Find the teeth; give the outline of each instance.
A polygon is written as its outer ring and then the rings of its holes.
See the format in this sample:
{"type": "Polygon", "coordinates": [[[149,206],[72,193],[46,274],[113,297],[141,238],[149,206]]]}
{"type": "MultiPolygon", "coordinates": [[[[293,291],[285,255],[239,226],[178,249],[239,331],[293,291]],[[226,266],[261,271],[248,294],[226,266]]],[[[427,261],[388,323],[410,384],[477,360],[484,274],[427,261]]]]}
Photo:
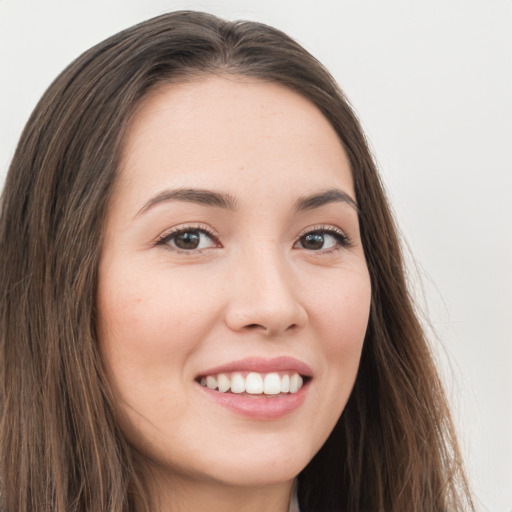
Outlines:
{"type": "Polygon", "coordinates": [[[217,381],[216,377],[212,376],[207,376],[206,379],[206,386],[210,389],[216,389],[217,387],[217,381]]]}
{"type": "Polygon", "coordinates": [[[250,372],[244,377],[242,373],[238,372],[231,374],[221,373],[217,375],[209,375],[200,379],[201,386],[224,393],[230,391],[236,394],[245,393],[255,395],[263,394],[268,395],[278,395],[282,393],[296,393],[303,386],[303,378],[296,372],[283,373],[282,375],[276,372],[266,374],[262,374],[255,372],[250,372]]]}
{"type": "Polygon", "coordinates": [[[229,378],[224,374],[219,374],[217,378],[217,382],[218,388],[220,392],[225,392],[229,390],[230,388],[231,383],[229,378]]]}
{"type": "Polygon", "coordinates": [[[263,388],[264,394],[271,395],[278,395],[281,391],[281,379],[277,373],[270,373],[265,376],[263,383],[263,388]]]}
{"type": "Polygon", "coordinates": [[[234,373],[231,377],[231,392],[233,393],[237,393],[237,394],[245,392],[245,385],[246,385],[244,377],[239,373],[234,373]]]}
{"type": "Polygon", "coordinates": [[[290,392],[290,378],[288,374],[284,374],[281,380],[281,392],[286,393],[290,392]]]}
{"type": "Polygon", "coordinates": [[[260,374],[252,372],[247,375],[246,380],[246,392],[250,394],[261,394],[263,391],[263,380],[260,374]]]}
{"type": "Polygon", "coordinates": [[[303,381],[302,377],[298,374],[294,373],[290,379],[290,391],[291,393],[295,393],[302,387],[303,381]]]}

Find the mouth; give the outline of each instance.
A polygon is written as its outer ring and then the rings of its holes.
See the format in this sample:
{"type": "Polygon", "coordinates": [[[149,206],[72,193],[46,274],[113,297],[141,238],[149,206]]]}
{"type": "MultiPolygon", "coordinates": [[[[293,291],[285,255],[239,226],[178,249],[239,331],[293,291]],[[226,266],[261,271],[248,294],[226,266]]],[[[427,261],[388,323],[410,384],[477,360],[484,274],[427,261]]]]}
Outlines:
{"type": "Polygon", "coordinates": [[[297,393],[311,378],[301,374],[296,371],[284,371],[263,373],[252,371],[241,372],[237,371],[235,372],[225,372],[199,376],[196,380],[202,386],[221,393],[227,393],[241,395],[260,396],[264,395],[274,397],[297,393]]]}
{"type": "Polygon", "coordinates": [[[276,420],[289,414],[298,409],[306,399],[313,375],[311,368],[306,364],[294,358],[284,356],[268,360],[263,358],[254,357],[230,363],[207,370],[196,376],[195,381],[205,397],[237,414],[256,420],[276,420]]]}

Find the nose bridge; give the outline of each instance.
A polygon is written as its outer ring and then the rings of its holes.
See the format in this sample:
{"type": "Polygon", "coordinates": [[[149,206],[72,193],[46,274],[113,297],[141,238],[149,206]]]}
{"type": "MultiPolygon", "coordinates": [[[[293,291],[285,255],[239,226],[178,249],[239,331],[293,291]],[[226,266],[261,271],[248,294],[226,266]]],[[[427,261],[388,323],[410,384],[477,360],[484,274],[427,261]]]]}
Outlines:
{"type": "Polygon", "coordinates": [[[299,300],[297,289],[292,270],[287,263],[286,258],[275,245],[269,244],[257,250],[243,255],[234,273],[233,291],[228,316],[228,323],[233,330],[248,329],[259,329],[270,335],[282,333],[289,330],[294,330],[304,326],[307,320],[307,315],[299,300]]]}

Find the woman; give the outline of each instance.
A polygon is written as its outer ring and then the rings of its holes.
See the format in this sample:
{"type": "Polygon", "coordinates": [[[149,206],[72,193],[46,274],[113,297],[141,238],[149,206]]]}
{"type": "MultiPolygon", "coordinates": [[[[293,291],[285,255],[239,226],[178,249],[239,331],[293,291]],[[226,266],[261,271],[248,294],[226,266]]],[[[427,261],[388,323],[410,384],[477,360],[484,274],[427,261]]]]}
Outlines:
{"type": "Polygon", "coordinates": [[[295,505],[294,488],[301,511],[464,510],[472,506],[447,405],[429,350],[407,291],[398,240],[382,186],[358,122],[332,78],[318,62],[282,32],[259,24],[226,22],[204,13],[181,12],[160,16],[116,35],[83,54],[56,79],[32,114],[17,149],[5,186],[1,216],[2,341],[1,510],[69,511],[214,510],[287,510],[295,505]]]}

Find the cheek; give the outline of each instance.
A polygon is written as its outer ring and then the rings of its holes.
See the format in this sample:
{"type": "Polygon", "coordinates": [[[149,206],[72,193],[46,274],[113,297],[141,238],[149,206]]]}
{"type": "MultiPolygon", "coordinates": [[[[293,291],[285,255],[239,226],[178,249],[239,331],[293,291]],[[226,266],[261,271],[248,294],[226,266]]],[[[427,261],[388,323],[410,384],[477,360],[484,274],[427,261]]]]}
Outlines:
{"type": "Polygon", "coordinates": [[[323,383],[322,387],[323,391],[319,398],[324,404],[326,410],[330,411],[328,423],[334,425],[346,404],[352,390],[357,375],[364,340],[368,323],[371,299],[371,288],[369,276],[365,267],[359,271],[345,272],[342,278],[326,285],[322,293],[316,289],[313,294],[317,297],[314,310],[310,318],[314,330],[317,334],[316,342],[322,354],[323,363],[322,374],[323,383]]]}
{"type": "Polygon", "coordinates": [[[371,287],[369,275],[365,265],[353,270],[340,272],[340,276],[324,282],[322,288],[311,288],[311,321],[317,323],[316,327],[323,333],[322,338],[329,350],[342,353],[348,351],[360,351],[368,323],[371,299],[371,287]]]}
{"type": "Polygon", "coordinates": [[[197,350],[211,325],[211,300],[207,294],[198,294],[196,289],[177,280],[155,279],[156,271],[123,273],[119,267],[116,272],[111,272],[100,281],[98,300],[98,331],[100,352],[113,390],[117,397],[119,419],[126,433],[137,444],[146,437],[148,441],[158,437],[151,425],[164,422],[159,418],[178,426],[188,405],[182,394],[171,391],[181,389],[190,379],[187,363],[191,354],[197,350]]]}
{"type": "Polygon", "coordinates": [[[208,313],[212,308],[213,301],[206,293],[198,293],[197,287],[193,283],[181,282],[175,278],[171,279],[162,278],[161,273],[155,271],[142,273],[132,272],[131,276],[119,274],[108,276],[101,284],[99,292],[99,324],[100,340],[103,350],[116,351],[116,359],[132,360],[140,368],[147,366],[153,370],[163,367],[171,361],[175,364],[190,351],[194,350],[203,330],[207,329],[209,321],[208,313]]]}

